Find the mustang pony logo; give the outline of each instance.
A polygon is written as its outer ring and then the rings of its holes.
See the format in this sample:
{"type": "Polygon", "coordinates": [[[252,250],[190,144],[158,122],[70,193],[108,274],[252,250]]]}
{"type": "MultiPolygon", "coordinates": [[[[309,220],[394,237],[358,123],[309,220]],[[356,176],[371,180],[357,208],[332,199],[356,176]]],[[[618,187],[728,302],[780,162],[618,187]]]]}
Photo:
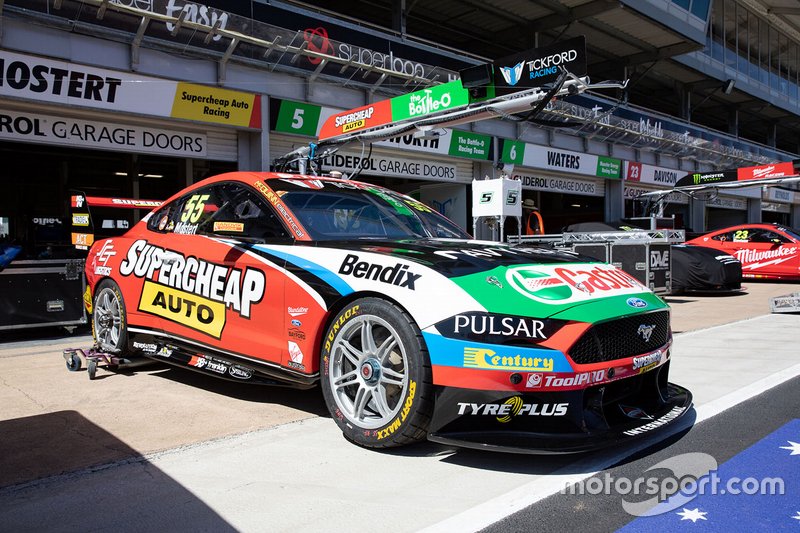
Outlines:
{"type": "Polygon", "coordinates": [[[640,324],[637,333],[643,339],[646,344],[650,339],[657,325],[650,325],[640,324]]]}

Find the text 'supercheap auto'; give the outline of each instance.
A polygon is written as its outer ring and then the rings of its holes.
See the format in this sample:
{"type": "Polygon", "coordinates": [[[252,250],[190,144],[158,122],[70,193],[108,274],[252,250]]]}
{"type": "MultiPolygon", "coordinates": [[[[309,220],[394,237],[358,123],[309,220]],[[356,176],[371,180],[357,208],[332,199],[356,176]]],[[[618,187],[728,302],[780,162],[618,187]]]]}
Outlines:
{"type": "Polygon", "coordinates": [[[573,254],[540,247],[517,247],[474,240],[459,227],[415,199],[375,185],[338,179],[288,174],[236,172],[206,179],[173,196],[122,236],[94,242],[85,269],[90,286],[85,299],[101,351],[145,356],[231,380],[308,388],[319,383],[331,415],[348,439],[367,447],[390,447],[427,439],[464,446],[543,452],[576,452],[614,444],[658,430],[686,413],[692,401],[690,392],[668,381],[672,338],[668,305],[633,278],[615,267],[573,254]]]}

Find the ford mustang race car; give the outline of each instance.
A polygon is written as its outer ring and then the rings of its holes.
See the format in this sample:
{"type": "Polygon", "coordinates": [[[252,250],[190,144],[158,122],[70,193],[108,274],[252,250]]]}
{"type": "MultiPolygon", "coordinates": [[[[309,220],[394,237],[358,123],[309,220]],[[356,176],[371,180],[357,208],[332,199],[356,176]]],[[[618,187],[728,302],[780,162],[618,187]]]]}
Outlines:
{"type": "Polygon", "coordinates": [[[413,198],[367,183],[292,174],[235,172],[206,179],[173,196],[120,237],[98,240],[90,249],[85,272],[89,287],[85,300],[91,314],[97,348],[106,353],[141,355],[229,380],[309,388],[319,383],[330,414],[348,439],[365,447],[384,448],[426,439],[470,447],[543,452],[578,452],[616,443],[665,427],[688,411],[692,394],[668,381],[672,338],[668,306],[622,270],[572,253],[472,240],[462,229],[413,198]]]}
{"type": "Polygon", "coordinates": [[[715,248],[733,256],[742,263],[742,277],[747,278],[780,279],[793,280],[800,280],[800,235],[794,230],[778,224],[761,223],[740,225],[714,231],[688,241],[687,244],[715,248]]]}

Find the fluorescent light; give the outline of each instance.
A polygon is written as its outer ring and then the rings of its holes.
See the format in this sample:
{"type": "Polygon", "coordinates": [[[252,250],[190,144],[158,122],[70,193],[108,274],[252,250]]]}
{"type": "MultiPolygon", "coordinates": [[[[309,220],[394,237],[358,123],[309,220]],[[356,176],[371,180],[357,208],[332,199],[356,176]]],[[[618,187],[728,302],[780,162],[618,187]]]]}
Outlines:
{"type": "MultiPolygon", "coordinates": [[[[140,173],[139,172],[138,177],[153,178],[162,178],[165,177],[161,174],[144,174],[140,173]]],[[[114,175],[119,176],[125,177],[129,176],[127,172],[115,172],[114,175]]]]}

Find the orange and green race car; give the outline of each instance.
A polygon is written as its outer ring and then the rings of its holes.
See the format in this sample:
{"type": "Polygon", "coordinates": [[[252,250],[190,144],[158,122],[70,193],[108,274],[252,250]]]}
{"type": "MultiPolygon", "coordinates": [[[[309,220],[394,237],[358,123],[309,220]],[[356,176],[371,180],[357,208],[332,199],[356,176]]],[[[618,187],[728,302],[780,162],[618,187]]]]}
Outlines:
{"type": "Polygon", "coordinates": [[[689,410],[692,394],[668,381],[672,340],[669,306],[631,276],[616,268],[575,254],[542,247],[520,247],[475,240],[449,220],[413,198],[369,183],[295,174],[236,172],[205,179],[173,196],[121,236],[94,241],[85,267],[90,291],[86,299],[98,348],[107,353],[139,355],[235,381],[308,388],[320,385],[330,413],[347,438],[363,446],[378,448],[407,444],[425,439],[469,447],[552,453],[578,452],[622,442],[666,427],[689,410]]]}

